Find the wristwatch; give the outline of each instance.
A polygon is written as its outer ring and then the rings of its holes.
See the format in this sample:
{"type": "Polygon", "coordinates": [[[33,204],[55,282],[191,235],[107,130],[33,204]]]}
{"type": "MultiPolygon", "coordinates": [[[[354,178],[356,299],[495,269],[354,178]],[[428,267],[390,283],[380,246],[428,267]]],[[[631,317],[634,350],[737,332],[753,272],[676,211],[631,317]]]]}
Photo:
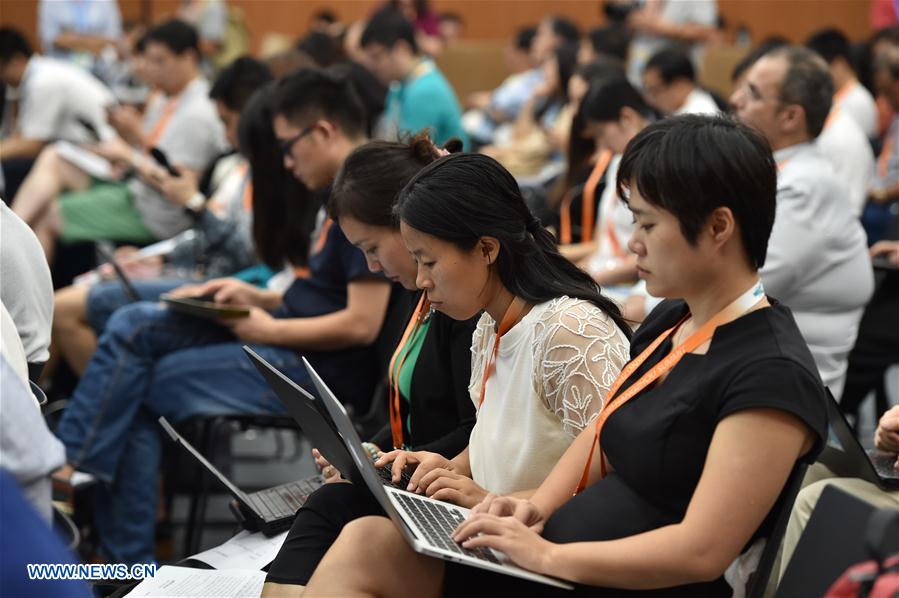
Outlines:
{"type": "Polygon", "coordinates": [[[194,214],[198,214],[205,208],[206,198],[202,193],[198,191],[183,205],[185,209],[194,214]]]}

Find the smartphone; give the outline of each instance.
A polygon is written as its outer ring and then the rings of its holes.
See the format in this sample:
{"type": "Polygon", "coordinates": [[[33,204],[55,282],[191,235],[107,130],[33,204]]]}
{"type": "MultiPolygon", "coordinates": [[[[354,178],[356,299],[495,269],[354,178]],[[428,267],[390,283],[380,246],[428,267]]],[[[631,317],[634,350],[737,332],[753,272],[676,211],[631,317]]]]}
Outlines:
{"type": "Polygon", "coordinates": [[[166,170],[171,176],[176,177],[180,176],[180,172],[172,165],[171,165],[163,151],[156,147],[150,148],[150,154],[159,165],[166,169],[166,170]]]}

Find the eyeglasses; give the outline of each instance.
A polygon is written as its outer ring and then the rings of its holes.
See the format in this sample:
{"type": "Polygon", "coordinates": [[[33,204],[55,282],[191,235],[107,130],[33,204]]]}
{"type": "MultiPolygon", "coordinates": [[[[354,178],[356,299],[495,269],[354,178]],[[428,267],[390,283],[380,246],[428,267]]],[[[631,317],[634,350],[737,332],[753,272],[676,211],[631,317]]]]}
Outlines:
{"type": "Polygon", "coordinates": [[[741,89],[752,101],[771,102],[778,104],[782,103],[781,98],[770,98],[764,97],[756,86],[746,81],[742,86],[741,89]]]}
{"type": "Polygon", "coordinates": [[[280,150],[284,156],[289,156],[291,153],[294,145],[301,139],[313,131],[317,123],[308,126],[295,136],[282,142],[280,146],[280,150]]]}

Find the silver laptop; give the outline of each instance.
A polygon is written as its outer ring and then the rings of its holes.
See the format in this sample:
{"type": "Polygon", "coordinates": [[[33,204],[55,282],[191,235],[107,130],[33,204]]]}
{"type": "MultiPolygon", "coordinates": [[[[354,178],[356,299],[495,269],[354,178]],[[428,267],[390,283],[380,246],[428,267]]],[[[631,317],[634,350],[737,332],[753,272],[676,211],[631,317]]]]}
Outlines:
{"type": "Polygon", "coordinates": [[[574,588],[570,583],[529,571],[512,564],[503,553],[488,548],[466,549],[452,539],[452,533],[468,516],[470,510],[392,487],[384,486],[343,406],[307,360],[303,358],[304,364],[324,404],[337,428],[367,487],[416,552],[441,559],[473,566],[565,589],[574,588]]]}

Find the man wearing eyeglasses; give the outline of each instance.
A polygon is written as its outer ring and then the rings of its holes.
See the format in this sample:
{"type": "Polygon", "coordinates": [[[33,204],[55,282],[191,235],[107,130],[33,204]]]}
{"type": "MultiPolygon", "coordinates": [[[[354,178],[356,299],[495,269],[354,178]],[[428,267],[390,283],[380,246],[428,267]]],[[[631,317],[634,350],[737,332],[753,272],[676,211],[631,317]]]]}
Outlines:
{"type": "Polygon", "coordinates": [[[770,143],[779,172],[777,186],[777,209],[765,266],[760,273],[767,292],[789,306],[812,353],[824,382],[838,398],[845,382],[848,354],[855,341],[862,311],[873,291],[873,272],[867,253],[865,234],[851,210],[847,187],[834,173],[834,167],[813,143],[824,127],[831,108],[833,84],[825,62],[807,48],[787,46],[770,51],[752,65],[730,100],[738,118],[759,131],[770,143]]]}

